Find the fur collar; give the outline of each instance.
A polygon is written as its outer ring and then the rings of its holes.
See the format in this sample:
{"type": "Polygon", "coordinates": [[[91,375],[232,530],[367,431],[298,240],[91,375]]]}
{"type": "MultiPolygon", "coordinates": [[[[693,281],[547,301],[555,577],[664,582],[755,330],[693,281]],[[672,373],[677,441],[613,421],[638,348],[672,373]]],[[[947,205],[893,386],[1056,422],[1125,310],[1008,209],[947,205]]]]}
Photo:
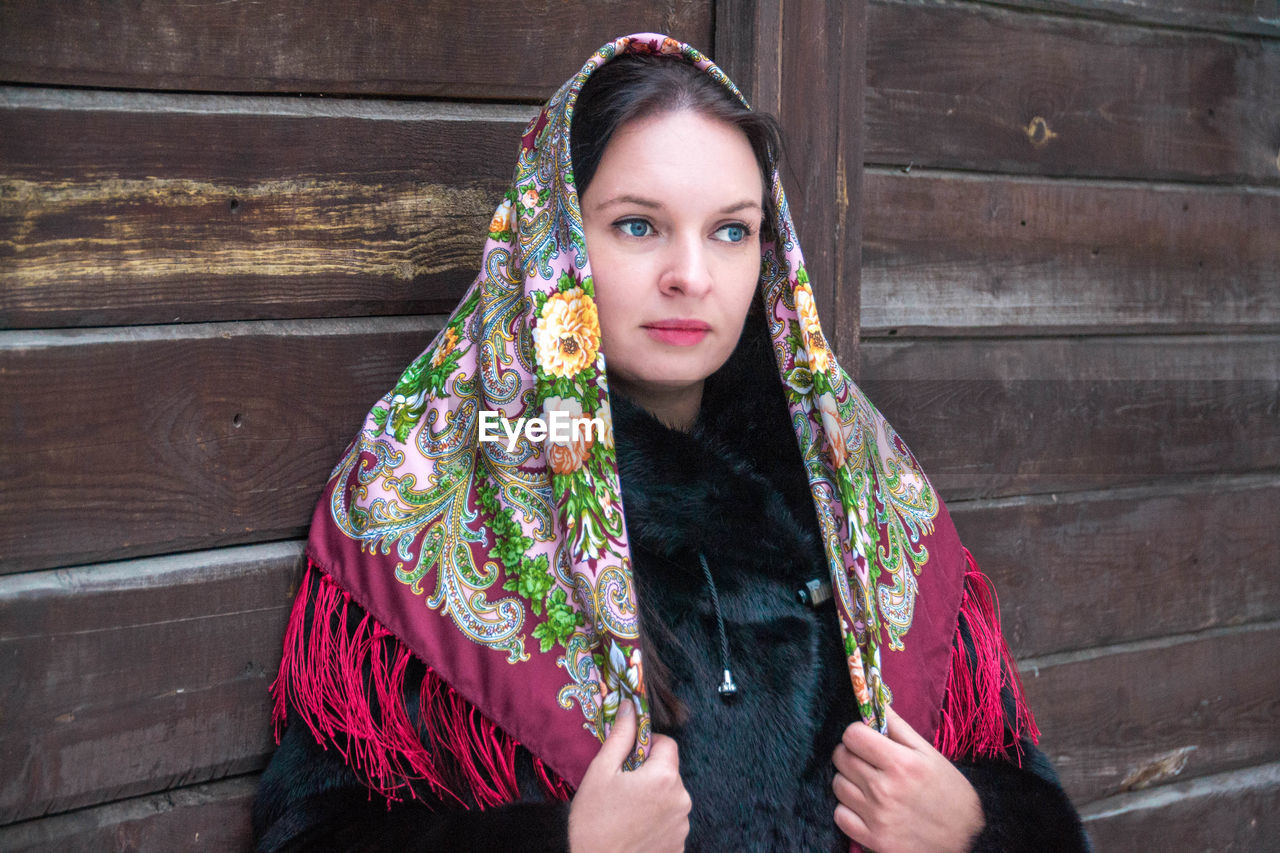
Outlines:
{"type": "Polygon", "coordinates": [[[813,611],[799,603],[794,592],[807,580],[826,576],[813,505],[776,368],[761,325],[758,338],[749,327],[730,361],[707,382],[700,416],[689,433],[670,429],[630,401],[614,395],[614,425],[624,504],[642,620],[678,698],[688,712],[683,722],[657,729],[680,742],[681,774],[693,800],[688,849],[766,849],[782,851],[848,849],[830,818],[832,810],[830,751],[854,710],[832,606],[813,611]],[[718,617],[722,617],[732,669],[740,694],[726,703],[716,691],[722,673],[718,617]],[[718,609],[712,599],[697,554],[705,555],[719,591],[718,609]]]}
{"type": "Polygon", "coordinates": [[[751,317],[735,352],[721,370],[707,380],[702,409],[690,432],[669,428],[627,398],[614,394],[613,412],[619,467],[629,535],[634,546],[694,573],[698,572],[697,555],[702,552],[714,566],[727,555],[747,549],[774,566],[803,566],[801,574],[825,575],[818,542],[816,518],[797,441],[788,418],[784,394],[761,321],[751,317]]]}

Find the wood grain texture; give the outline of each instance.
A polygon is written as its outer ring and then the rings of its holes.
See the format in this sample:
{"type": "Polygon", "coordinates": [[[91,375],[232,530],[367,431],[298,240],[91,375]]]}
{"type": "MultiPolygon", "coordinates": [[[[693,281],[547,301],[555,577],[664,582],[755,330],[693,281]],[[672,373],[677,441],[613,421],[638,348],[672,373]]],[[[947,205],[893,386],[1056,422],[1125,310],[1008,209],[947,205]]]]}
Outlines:
{"type": "Polygon", "coordinates": [[[5,333],[0,339],[0,467],[7,475],[0,484],[0,572],[13,571],[301,536],[323,482],[368,411],[441,327],[436,318],[388,318],[372,320],[292,321],[5,333]]]}
{"type": "Polygon", "coordinates": [[[259,769],[273,749],[268,688],[278,667],[282,639],[302,563],[300,542],[288,542],[0,577],[0,659],[5,660],[0,695],[0,750],[7,770],[0,781],[0,824],[259,769]]]}
{"type": "Polygon", "coordinates": [[[1000,5],[1078,15],[1108,22],[1150,24],[1242,34],[1253,34],[1274,37],[1280,36],[1280,3],[1275,0],[994,0],[1000,5]]]}
{"type": "Polygon", "coordinates": [[[1131,177],[1264,185],[1280,185],[1280,122],[1275,82],[1280,76],[1280,41],[1179,32],[1028,13],[985,5],[874,1],[869,7],[866,161],[871,164],[928,166],[1061,176],[1131,177]]]}
{"type": "Polygon", "coordinates": [[[437,106],[384,102],[334,102],[304,107],[284,99],[33,91],[0,89],[0,212],[1,328],[217,321],[230,319],[414,313],[449,310],[476,275],[488,221],[508,181],[531,108],[437,106]]]}
{"type": "Polygon", "coordinates": [[[0,828],[0,848],[13,853],[64,853],[69,850],[120,853],[139,851],[211,851],[215,853],[252,850],[250,814],[257,776],[251,775],[129,799],[0,828]]]}
{"type": "Polygon", "coordinates": [[[790,4],[774,0],[721,0],[716,7],[716,40],[727,74],[741,85],[755,108],[779,117],[785,132],[785,155],[780,172],[821,317],[838,356],[848,368],[856,366],[859,320],[861,239],[863,136],[862,132],[866,49],[866,0],[829,0],[790,4]]]}
{"type": "Polygon", "coordinates": [[[862,387],[895,426],[947,500],[1110,488],[1141,483],[1172,483],[1189,474],[1265,472],[1280,467],[1280,336],[1067,337],[1024,340],[928,340],[909,342],[864,341],[862,387]]]}
{"type": "Polygon", "coordinates": [[[309,3],[263,5],[245,2],[174,5],[158,0],[121,4],[105,0],[76,0],[57,4],[7,3],[0,5],[0,79],[25,83],[163,90],[361,94],[463,98],[544,100],[603,43],[627,32],[662,31],[704,48],[711,47],[711,0],[654,3],[641,0],[601,0],[588,15],[574,5],[546,0],[512,3],[499,0],[423,5],[402,0],[335,0],[318,15],[309,3]]]}
{"type": "Polygon", "coordinates": [[[1275,564],[1280,548],[1280,480],[1274,475],[1235,477],[1199,477],[1163,486],[955,503],[949,507],[960,535],[1000,594],[1005,636],[1018,656],[1032,656],[1280,618],[1280,578],[1275,564]]]}
{"type": "Polygon", "coordinates": [[[1119,793],[1280,760],[1280,694],[1271,675],[1280,664],[1280,622],[1268,622],[1148,642],[1021,661],[1022,676],[1043,735],[1042,745],[1053,760],[1069,794],[1079,806],[1119,793]]]}
{"type": "Polygon", "coordinates": [[[892,171],[877,169],[867,172],[863,247],[862,314],[864,337],[939,335],[1111,334],[1122,332],[1280,331],[1280,191],[1232,188],[1129,184],[892,171]]]}
{"type": "Polygon", "coordinates": [[[1280,849],[1280,765],[1270,764],[1173,784],[1153,790],[1119,795],[1096,803],[1084,810],[1085,824],[1098,851],[1163,850],[1209,850],[1221,853],[1263,853],[1280,849]]]}

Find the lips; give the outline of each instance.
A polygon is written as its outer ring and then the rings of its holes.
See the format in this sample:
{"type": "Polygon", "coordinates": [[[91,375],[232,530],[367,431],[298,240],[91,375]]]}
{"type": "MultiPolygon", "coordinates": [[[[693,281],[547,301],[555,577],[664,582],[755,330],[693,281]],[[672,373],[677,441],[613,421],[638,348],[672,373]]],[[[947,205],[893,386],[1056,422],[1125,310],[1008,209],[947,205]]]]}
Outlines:
{"type": "Polygon", "coordinates": [[[692,346],[700,342],[711,329],[710,325],[702,321],[697,320],[672,318],[645,324],[643,326],[652,338],[662,343],[677,346],[692,346]]]}

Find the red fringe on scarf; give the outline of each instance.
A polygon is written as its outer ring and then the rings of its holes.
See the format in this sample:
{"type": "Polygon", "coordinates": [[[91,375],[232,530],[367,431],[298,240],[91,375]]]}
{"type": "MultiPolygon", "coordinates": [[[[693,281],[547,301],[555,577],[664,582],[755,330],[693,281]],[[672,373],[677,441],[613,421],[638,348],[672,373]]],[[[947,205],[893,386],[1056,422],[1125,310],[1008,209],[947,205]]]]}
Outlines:
{"type": "Polygon", "coordinates": [[[960,612],[973,643],[974,660],[969,661],[969,651],[960,639],[958,626],[946,688],[941,723],[935,739],[935,747],[948,758],[993,757],[1006,754],[1012,748],[1020,765],[1022,737],[1037,743],[1040,733],[1026,700],[1016,664],[1001,632],[998,600],[988,579],[978,568],[971,554],[964,549],[968,563],[960,612]],[[1013,698],[1013,720],[1009,718],[1001,693],[1006,687],[1013,698]]]}
{"type": "MultiPolygon", "coordinates": [[[[414,782],[424,782],[438,798],[466,807],[473,801],[481,808],[513,802],[520,798],[515,769],[517,743],[428,667],[418,698],[418,716],[422,728],[415,727],[405,705],[405,676],[412,654],[390,631],[358,608],[344,590],[310,561],[288,623],[279,675],[272,686],[276,739],[281,735],[289,708],[295,709],[320,744],[335,747],[369,787],[392,801],[415,797],[414,782]]],[[[533,764],[543,788],[550,797],[566,801],[572,792],[569,786],[535,756],[533,764]]]]}

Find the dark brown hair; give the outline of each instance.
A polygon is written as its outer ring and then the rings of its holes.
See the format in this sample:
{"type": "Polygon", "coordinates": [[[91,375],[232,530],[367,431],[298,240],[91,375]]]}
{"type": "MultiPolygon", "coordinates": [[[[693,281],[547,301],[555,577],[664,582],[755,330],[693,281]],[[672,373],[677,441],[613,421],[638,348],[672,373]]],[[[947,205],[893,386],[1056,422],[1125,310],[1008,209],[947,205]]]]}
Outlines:
{"type": "Polygon", "coordinates": [[[779,123],[773,116],[751,110],[706,72],[678,57],[647,54],[626,54],[607,63],[592,73],[580,91],[573,113],[571,133],[571,151],[575,184],[580,198],[592,180],[609,142],[618,129],[631,121],[668,112],[689,110],[739,128],[749,141],[765,182],[763,204],[765,213],[762,237],[769,238],[774,232],[776,213],[768,182],[773,170],[781,159],[782,141],[779,123]]]}

